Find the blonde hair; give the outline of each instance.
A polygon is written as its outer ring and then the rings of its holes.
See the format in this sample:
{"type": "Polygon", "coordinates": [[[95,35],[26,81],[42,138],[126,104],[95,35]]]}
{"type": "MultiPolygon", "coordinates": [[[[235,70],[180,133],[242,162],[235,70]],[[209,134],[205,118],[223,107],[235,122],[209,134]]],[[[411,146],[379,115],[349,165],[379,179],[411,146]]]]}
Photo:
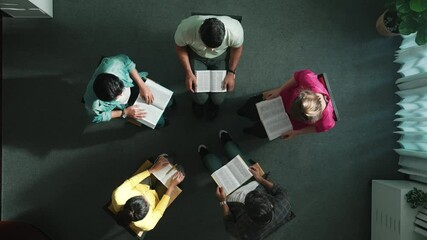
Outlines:
{"type": "Polygon", "coordinates": [[[307,122],[312,124],[322,118],[322,104],[321,97],[317,95],[311,90],[301,90],[298,95],[296,99],[292,102],[290,112],[291,117],[298,121],[307,122]]]}

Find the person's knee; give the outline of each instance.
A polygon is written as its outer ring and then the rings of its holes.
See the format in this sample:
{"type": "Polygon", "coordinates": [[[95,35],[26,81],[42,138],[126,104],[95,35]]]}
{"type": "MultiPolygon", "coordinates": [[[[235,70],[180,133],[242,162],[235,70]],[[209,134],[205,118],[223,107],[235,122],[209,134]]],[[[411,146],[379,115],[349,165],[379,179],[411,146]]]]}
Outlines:
{"type": "Polygon", "coordinates": [[[225,98],[225,93],[214,93],[210,95],[211,100],[213,104],[217,105],[221,105],[224,102],[225,98]]]}
{"type": "Polygon", "coordinates": [[[194,93],[193,95],[192,93],[192,98],[195,103],[200,104],[200,105],[205,104],[209,97],[210,96],[206,93],[194,93]]]}

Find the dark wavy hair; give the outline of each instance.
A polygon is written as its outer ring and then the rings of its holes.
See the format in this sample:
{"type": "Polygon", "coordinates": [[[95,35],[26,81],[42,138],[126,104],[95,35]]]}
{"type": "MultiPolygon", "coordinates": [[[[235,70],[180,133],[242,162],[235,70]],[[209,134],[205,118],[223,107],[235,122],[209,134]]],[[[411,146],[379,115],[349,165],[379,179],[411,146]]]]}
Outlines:
{"type": "Polygon", "coordinates": [[[98,98],[99,99],[103,101],[111,101],[115,99],[122,93],[124,86],[123,82],[116,76],[112,74],[106,73],[100,73],[96,78],[93,85],[93,89],[95,93],[95,94],[98,98]]]}
{"type": "Polygon", "coordinates": [[[117,213],[117,221],[120,225],[124,226],[128,226],[131,222],[133,222],[141,220],[145,217],[148,212],[149,208],[149,204],[146,201],[142,196],[136,196],[127,200],[125,204],[121,210],[117,213]]]}
{"type": "Polygon", "coordinates": [[[245,209],[248,216],[256,223],[261,224],[265,224],[270,222],[272,218],[273,210],[274,206],[269,197],[264,193],[262,193],[256,190],[255,190],[248,193],[245,198],[245,209]]]}
{"type": "Polygon", "coordinates": [[[203,42],[207,47],[211,48],[215,48],[219,47],[222,43],[224,39],[225,33],[225,27],[223,23],[219,20],[215,18],[209,18],[204,21],[199,30],[200,35],[203,42]]]}

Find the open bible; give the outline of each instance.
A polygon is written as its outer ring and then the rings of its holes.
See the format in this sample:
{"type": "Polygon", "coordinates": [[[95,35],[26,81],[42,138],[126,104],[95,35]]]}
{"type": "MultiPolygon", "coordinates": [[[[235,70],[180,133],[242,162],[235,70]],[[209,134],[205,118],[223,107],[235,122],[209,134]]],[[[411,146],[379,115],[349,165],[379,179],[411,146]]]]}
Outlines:
{"type": "MultiPolygon", "coordinates": [[[[164,194],[169,186],[173,176],[178,170],[172,165],[170,163],[164,167],[160,170],[153,173],[153,177],[160,181],[163,184],[157,184],[155,189],[159,196],[160,197],[164,194]]],[[[170,196],[170,200],[169,205],[175,200],[182,191],[178,186],[177,186],[170,196]]],[[[147,170],[153,165],[149,160],[146,160],[140,167],[137,171],[137,173],[140,172],[147,170]]]]}
{"type": "MultiPolygon", "coordinates": [[[[219,169],[212,173],[211,176],[217,184],[218,186],[222,187],[227,196],[237,189],[250,179],[253,175],[249,170],[249,168],[240,155],[238,155],[235,157],[226,164],[219,169]]],[[[253,167],[261,169],[261,175],[265,174],[257,162],[253,167]]]]}
{"type": "Polygon", "coordinates": [[[288,115],[285,110],[281,97],[280,96],[273,99],[265,100],[257,103],[256,106],[260,119],[266,131],[268,137],[270,141],[280,137],[282,133],[289,131],[293,129],[291,122],[288,115]]]}
{"type": "Polygon", "coordinates": [[[174,165],[168,164],[160,170],[153,173],[153,174],[164,186],[169,187],[171,181],[174,174],[178,172],[174,165]]]}
{"type": "Polygon", "coordinates": [[[196,92],[226,92],[226,90],[223,86],[224,79],[226,75],[226,70],[197,70],[196,73],[197,83],[196,92]]]}
{"type": "Polygon", "coordinates": [[[154,97],[154,100],[152,104],[147,104],[143,98],[139,95],[134,104],[134,106],[138,106],[140,108],[145,110],[147,114],[144,118],[140,119],[128,119],[133,123],[140,126],[143,124],[153,129],[154,129],[159,120],[168,104],[173,94],[174,93],[170,90],[151,80],[150,78],[145,81],[146,86],[150,89],[154,97]]]}

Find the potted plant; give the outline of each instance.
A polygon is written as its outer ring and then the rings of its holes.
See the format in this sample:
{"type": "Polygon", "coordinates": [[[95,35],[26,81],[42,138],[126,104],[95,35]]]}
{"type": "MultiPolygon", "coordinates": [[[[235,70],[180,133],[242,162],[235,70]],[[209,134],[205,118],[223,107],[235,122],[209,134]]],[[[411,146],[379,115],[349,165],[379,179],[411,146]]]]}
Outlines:
{"type": "Polygon", "coordinates": [[[393,36],[401,34],[404,35],[408,35],[416,32],[415,42],[419,45],[423,45],[427,43],[427,0],[390,0],[386,5],[386,10],[378,19],[376,25],[377,30],[381,35],[388,36],[393,36]]]}
{"type": "Polygon", "coordinates": [[[421,190],[418,189],[414,187],[414,189],[409,191],[407,194],[405,194],[406,201],[410,204],[411,208],[417,208],[417,207],[426,205],[427,201],[427,193],[425,193],[421,190]]]}

